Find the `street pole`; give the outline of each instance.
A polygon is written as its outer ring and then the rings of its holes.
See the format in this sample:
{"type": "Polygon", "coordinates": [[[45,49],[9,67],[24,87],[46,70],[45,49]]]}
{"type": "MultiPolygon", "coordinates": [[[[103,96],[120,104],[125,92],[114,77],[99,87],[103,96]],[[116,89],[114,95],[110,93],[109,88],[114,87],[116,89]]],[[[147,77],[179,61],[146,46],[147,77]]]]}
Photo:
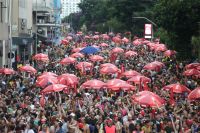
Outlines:
{"type": "MultiPolygon", "coordinates": [[[[149,19],[145,17],[134,17],[132,18],[140,19],[144,19],[151,23],[152,24],[156,27],[158,27],[156,26],[158,25],[149,19]]],[[[154,35],[153,37],[154,32],[153,31],[153,26],[152,29],[152,36],[151,40],[152,42],[154,35]]]]}
{"type": "MultiPolygon", "coordinates": [[[[10,63],[9,67],[12,68],[12,60],[11,56],[12,52],[12,0],[9,0],[9,43],[10,47],[9,45],[10,49],[9,52],[10,50],[10,63]]],[[[15,56],[16,56],[16,55],[15,54],[15,56]]]]}
{"type": "Polygon", "coordinates": [[[36,31],[35,44],[35,54],[37,54],[37,41],[38,43],[37,32],[38,29],[37,24],[37,0],[36,1],[36,31]]]}

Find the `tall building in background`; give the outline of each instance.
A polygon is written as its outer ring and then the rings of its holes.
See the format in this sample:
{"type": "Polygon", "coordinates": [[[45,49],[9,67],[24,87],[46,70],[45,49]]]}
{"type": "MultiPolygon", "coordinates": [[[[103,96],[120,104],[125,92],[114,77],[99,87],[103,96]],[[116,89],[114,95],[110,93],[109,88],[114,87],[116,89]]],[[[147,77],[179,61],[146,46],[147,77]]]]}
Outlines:
{"type": "Polygon", "coordinates": [[[80,0],[61,0],[62,6],[62,8],[61,19],[71,14],[71,13],[75,13],[80,11],[79,6],[78,8],[78,4],[82,1],[80,0]]]}

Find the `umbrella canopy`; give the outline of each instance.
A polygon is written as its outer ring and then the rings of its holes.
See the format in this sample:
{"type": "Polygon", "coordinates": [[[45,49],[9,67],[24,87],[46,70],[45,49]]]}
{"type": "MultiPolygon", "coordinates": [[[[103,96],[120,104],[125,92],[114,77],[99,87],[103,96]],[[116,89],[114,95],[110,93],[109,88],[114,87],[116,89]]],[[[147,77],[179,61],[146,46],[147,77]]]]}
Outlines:
{"type": "Polygon", "coordinates": [[[95,35],[94,34],[93,39],[98,40],[99,39],[99,35],[95,35]]]}
{"type": "Polygon", "coordinates": [[[133,86],[125,82],[121,82],[117,83],[111,86],[106,86],[109,88],[114,91],[119,91],[121,89],[125,91],[131,90],[135,90],[136,88],[133,86]]]}
{"type": "Polygon", "coordinates": [[[143,91],[139,92],[132,96],[133,102],[135,103],[139,103],[137,104],[153,107],[160,107],[164,105],[165,101],[160,97],[154,93],[149,91],[143,91]]]}
{"type": "Polygon", "coordinates": [[[122,76],[124,76],[128,78],[130,78],[134,76],[141,75],[139,72],[132,70],[128,71],[127,71],[122,74],[122,76]]]}
{"type": "Polygon", "coordinates": [[[69,85],[74,85],[78,84],[79,80],[77,76],[73,74],[63,74],[59,76],[58,77],[58,81],[60,84],[69,85]]]}
{"type": "Polygon", "coordinates": [[[94,55],[90,57],[90,60],[94,62],[101,61],[105,60],[104,59],[102,56],[96,55],[94,55]]]}
{"type": "Polygon", "coordinates": [[[2,74],[8,75],[15,74],[15,71],[13,69],[5,68],[1,68],[0,71],[1,75],[2,74]]]}
{"type": "Polygon", "coordinates": [[[192,91],[185,86],[180,84],[181,83],[177,83],[175,84],[171,84],[164,87],[163,88],[167,90],[170,90],[175,93],[182,93],[186,92],[190,92],[192,91]]]}
{"type": "Polygon", "coordinates": [[[88,62],[79,62],[76,66],[77,68],[82,70],[83,69],[88,68],[92,68],[93,66],[93,64],[88,62]]]}
{"type": "Polygon", "coordinates": [[[120,79],[111,79],[113,80],[109,80],[106,84],[107,87],[110,88],[114,85],[118,83],[126,83],[126,82],[120,79]]]}
{"type": "Polygon", "coordinates": [[[110,46],[106,43],[102,43],[100,44],[99,45],[99,46],[103,47],[107,47],[110,46]]]}
{"type": "Polygon", "coordinates": [[[119,69],[115,67],[103,67],[100,69],[100,73],[103,74],[111,74],[120,72],[120,69],[119,69]]]}
{"type": "Polygon", "coordinates": [[[103,82],[99,80],[94,79],[92,80],[87,81],[81,85],[81,88],[88,88],[99,89],[106,86],[106,83],[103,82]]]}
{"type": "Polygon", "coordinates": [[[52,84],[54,85],[50,85],[41,91],[41,93],[46,93],[59,92],[65,90],[63,89],[67,89],[67,86],[66,85],[58,84],[52,84]]]}
{"type": "Polygon", "coordinates": [[[99,48],[91,47],[93,46],[89,46],[85,48],[80,51],[81,53],[88,54],[93,54],[99,52],[101,50],[99,48]]]}
{"type": "Polygon", "coordinates": [[[135,46],[140,45],[143,43],[140,41],[139,40],[139,39],[137,39],[133,41],[133,45],[137,45],[135,46]]]}
{"type": "Polygon", "coordinates": [[[130,82],[134,82],[136,84],[147,83],[151,82],[151,79],[141,75],[138,75],[134,76],[127,81],[130,82]]]}
{"type": "Polygon", "coordinates": [[[114,43],[121,43],[121,39],[120,38],[116,36],[117,37],[113,37],[112,40],[114,43]]]}
{"type": "Polygon", "coordinates": [[[72,57],[68,57],[63,59],[60,61],[60,64],[64,65],[73,64],[76,62],[76,59],[72,57]]]}
{"type": "Polygon", "coordinates": [[[23,66],[18,69],[22,72],[35,73],[37,72],[37,70],[31,66],[27,65],[28,66],[23,66]]]}
{"type": "Polygon", "coordinates": [[[166,57],[170,57],[176,54],[176,51],[172,50],[168,50],[164,52],[164,54],[166,57]]]}
{"type": "Polygon", "coordinates": [[[127,43],[129,42],[129,38],[128,40],[125,36],[122,40],[122,42],[127,43]]]}
{"type": "Polygon", "coordinates": [[[144,66],[143,69],[156,71],[160,71],[160,69],[165,65],[163,63],[156,61],[149,63],[144,66]]]}
{"type": "Polygon", "coordinates": [[[62,41],[61,39],[61,44],[66,45],[70,44],[69,43],[69,41],[65,39],[63,39],[62,41]]]}
{"type": "Polygon", "coordinates": [[[52,77],[56,77],[59,76],[54,73],[50,72],[43,72],[45,73],[41,73],[43,74],[39,76],[38,75],[37,80],[44,78],[52,77]]]}
{"type": "Polygon", "coordinates": [[[166,46],[158,46],[160,47],[156,47],[154,48],[156,52],[163,52],[167,50],[166,46]]]}
{"type": "Polygon", "coordinates": [[[75,53],[71,55],[71,57],[76,58],[83,58],[85,56],[83,54],[79,53],[75,53]]]}
{"type": "Polygon", "coordinates": [[[200,67],[200,63],[192,63],[185,66],[186,69],[190,69],[197,68],[199,65],[200,67]]]}
{"type": "Polygon", "coordinates": [[[103,67],[113,67],[117,68],[118,67],[113,64],[109,63],[105,63],[100,65],[101,69],[103,67]]]}
{"type": "Polygon", "coordinates": [[[71,51],[74,53],[80,52],[81,50],[85,48],[86,47],[77,47],[79,48],[75,48],[71,51]]]}
{"type": "Polygon", "coordinates": [[[34,56],[33,57],[34,60],[43,61],[48,61],[49,60],[48,55],[42,53],[38,53],[40,54],[37,54],[34,56]]]}
{"type": "Polygon", "coordinates": [[[67,36],[66,39],[70,41],[73,39],[71,36],[67,36]]]}
{"type": "Polygon", "coordinates": [[[199,87],[195,89],[191,92],[190,93],[188,96],[188,99],[191,100],[200,100],[200,87],[199,87]]]}
{"type": "Polygon", "coordinates": [[[107,34],[103,34],[102,37],[104,40],[109,40],[110,38],[107,34]]]}
{"type": "Polygon", "coordinates": [[[200,73],[200,71],[196,69],[189,69],[185,71],[184,70],[183,75],[188,76],[199,75],[200,73]]]}
{"type": "Polygon", "coordinates": [[[128,51],[125,53],[125,57],[130,57],[139,55],[136,53],[138,52],[132,51],[128,51]]]}
{"type": "Polygon", "coordinates": [[[117,48],[112,49],[112,53],[123,53],[125,51],[121,48],[119,47],[115,47],[117,48]]]}
{"type": "Polygon", "coordinates": [[[56,77],[50,76],[49,77],[45,77],[37,79],[36,84],[36,86],[44,88],[45,87],[50,84],[57,84],[58,83],[58,79],[56,77]]]}

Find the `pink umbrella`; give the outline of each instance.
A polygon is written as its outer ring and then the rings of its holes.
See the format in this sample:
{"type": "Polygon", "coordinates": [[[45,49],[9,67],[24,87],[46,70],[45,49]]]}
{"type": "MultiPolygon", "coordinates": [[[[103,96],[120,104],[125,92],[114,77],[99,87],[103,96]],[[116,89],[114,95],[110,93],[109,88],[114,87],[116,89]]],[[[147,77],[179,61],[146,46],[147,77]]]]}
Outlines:
{"type": "Polygon", "coordinates": [[[106,86],[106,83],[103,82],[99,80],[94,79],[92,80],[87,81],[81,85],[81,88],[90,88],[91,90],[91,88],[95,89],[99,89],[106,86]]]}
{"type": "Polygon", "coordinates": [[[100,46],[103,47],[107,47],[110,46],[106,43],[101,43],[100,46]]]}
{"type": "Polygon", "coordinates": [[[69,85],[70,86],[78,84],[79,80],[78,77],[73,74],[63,74],[59,76],[58,77],[58,81],[60,84],[69,85]]]}
{"type": "Polygon", "coordinates": [[[139,55],[136,53],[138,52],[132,51],[128,51],[125,53],[125,57],[130,57],[139,55]]]}
{"type": "Polygon", "coordinates": [[[140,45],[143,44],[137,39],[133,41],[133,45],[137,45],[135,46],[140,45]]]}
{"type": "Polygon", "coordinates": [[[159,62],[155,61],[157,62],[153,62],[146,64],[143,68],[143,69],[156,71],[160,71],[160,69],[165,65],[163,63],[159,62]]]}
{"type": "Polygon", "coordinates": [[[37,70],[31,66],[27,65],[28,66],[23,66],[18,69],[22,72],[35,73],[37,72],[37,70]]]}
{"type": "Polygon", "coordinates": [[[58,84],[52,84],[54,85],[50,85],[41,91],[41,93],[46,93],[59,92],[65,90],[63,89],[67,89],[67,86],[66,85],[58,84]]]}
{"type": "Polygon", "coordinates": [[[141,75],[138,75],[134,76],[127,81],[130,82],[134,82],[136,84],[147,83],[151,82],[151,79],[141,75]]]}
{"type": "Polygon", "coordinates": [[[90,36],[86,36],[83,38],[87,39],[90,39],[90,36]]]}
{"type": "Polygon", "coordinates": [[[50,72],[43,72],[45,73],[41,73],[43,74],[39,76],[38,75],[37,80],[44,78],[52,77],[56,77],[59,76],[54,73],[50,72]]]}
{"type": "Polygon", "coordinates": [[[100,65],[101,69],[103,67],[113,67],[117,68],[118,67],[113,64],[109,63],[105,63],[100,65]]]}
{"type": "Polygon", "coordinates": [[[100,73],[103,74],[111,74],[120,72],[121,71],[117,68],[113,67],[104,67],[100,69],[100,73]]]}
{"type": "Polygon", "coordinates": [[[185,71],[184,71],[183,75],[187,76],[198,75],[200,74],[200,71],[196,69],[189,69],[185,71]]]}
{"type": "Polygon", "coordinates": [[[200,87],[199,87],[195,89],[191,92],[190,93],[188,96],[188,99],[191,100],[200,100],[200,87]]]}
{"type": "Polygon", "coordinates": [[[63,59],[60,61],[60,64],[64,65],[73,64],[76,62],[76,59],[72,57],[68,57],[63,59]]]}
{"type": "Polygon", "coordinates": [[[85,56],[83,54],[79,53],[75,53],[71,55],[71,57],[76,58],[83,58],[85,56]]]}
{"type": "Polygon", "coordinates": [[[113,49],[112,48],[112,53],[123,53],[125,51],[121,48],[117,47],[113,49]]]}
{"type": "Polygon", "coordinates": [[[90,60],[94,62],[101,61],[105,60],[104,59],[102,56],[96,55],[94,55],[90,57],[90,60]]]}
{"type": "Polygon", "coordinates": [[[113,37],[112,40],[114,43],[121,43],[121,39],[118,37],[113,37]]]}
{"type": "Polygon", "coordinates": [[[164,87],[163,88],[167,90],[172,90],[172,92],[177,93],[190,92],[192,91],[190,90],[185,86],[180,84],[181,83],[177,83],[175,84],[171,84],[164,87]]]}
{"type": "Polygon", "coordinates": [[[94,34],[93,39],[98,40],[99,39],[99,35],[95,35],[94,34]]]}
{"type": "Polygon", "coordinates": [[[57,84],[58,83],[58,79],[56,77],[50,76],[48,77],[39,78],[36,82],[36,86],[41,87],[43,88],[49,84],[57,84]]]}
{"type": "Polygon", "coordinates": [[[127,71],[122,74],[122,76],[127,76],[125,77],[130,78],[134,76],[141,75],[141,74],[136,71],[132,70],[128,71],[127,71]]]}
{"type": "Polygon", "coordinates": [[[61,44],[66,45],[70,44],[69,43],[69,41],[64,39],[62,41],[61,39],[61,44]]]}
{"type": "Polygon", "coordinates": [[[122,82],[118,83],[117,83],[111,86],[106,86],[109,88],[113,90],[114,91],[119,91],[121,89],[125,91],[131,90],[135,90],[136,88],[133,86],[125,82],[120,83],[122,82]]]}
{"type": "Polygon", "coordinates": [[[110,38],[107,34],[103,34],[102,36],[104,40],[109,40],[110,38]]]}
{"type": "Polygon", "coordinates": [[[166,46],[157,46],[159,47],[155,47],[155,51],[158,52],[163,52],[167,50],[166,46]]]}
{"type": "Polygon", "coordinates": [[[107,87],[109,88],[116,84],[121,83],[126,83],[126,82],[120,79],[111,79],[113,80],[109,80],[106,84],[107,87]]]}
{"type": "Polygon", "coordinates": [[[147,106],[154,107],[158,107],[156,108],[163,106],[165,103],[165,101],[160,97],[154,93],[149,91],[142,91],[140,92],[139,92],[132,96],[133,102],[136,103],[147,106]]]}
{"type": "Polygon", "coordinates": [[[43,61],[48,61],[49,60],[48,55],[42,53],[38,53],[40,54],[37,54],[34,56],[33,57],[34,60],[43,61]]]}
{"type": "Polygon", "coordinates": [[[67,36],[66,39],[70,41],[73,39],[71,36],[67,36]]]}
{"type": "Polygon", "coordinates": [[[88,62],[80,62],[75,66],[79,69],[82,70],[86,68],[90,68],[90,70],[93,66],[93,64],[88,62]]]}
{"type": "Polygon", "coordinates": [[[129,42],[129,38],[128,40],[125,36],[122,40],[122,42],[127,43],[129,42]]]}
{"type": "Polygon", "coordinates": [[[200,63],[193,63],[186,65],[187,66],[184,68],[189,69],[198,68],[196,67],[200,66],[200,63]]]}
{"type": "Polygon", "coordinates": [[[75,48],[71,51],[74,53],[80,52],[84,47],[78,47],[80,48],[75,48]]]}
{"type": "Polygon", "coordinates": [[[176,51],[172,50],[168,50],[164,52],[164,54],[166,57],[170,57],[176,54],[176,51]]]}
{"type": "Polygon", "coordinates": [[[1,75],[2,74],[8,75],[15,74],[15,71],[13,69],[5,68],[1,68],[0,71],[1,75]]]}

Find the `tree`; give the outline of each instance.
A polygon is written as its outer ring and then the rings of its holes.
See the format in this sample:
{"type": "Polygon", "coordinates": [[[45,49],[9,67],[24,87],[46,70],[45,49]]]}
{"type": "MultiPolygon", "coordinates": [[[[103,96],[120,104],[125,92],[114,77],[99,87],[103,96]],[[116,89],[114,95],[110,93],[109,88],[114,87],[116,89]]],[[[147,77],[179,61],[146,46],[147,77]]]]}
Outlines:
{"type": "Polygon", "coordinates": [[[198,28],[198,22],[200,18],[200,1],[198,0],[158,0],[158,1],[154,8],[154,12],[155,20],[159,27],[163,27],[166,31],[172,35],[176,35],[174,37],[170,36],[170,38],[174,40],[170,41],[173,42],[173,47],[178,51],[181,56],[181,57],[186,58],[191,57],[192,50],[191,39],[192,36],[197,34],[198,28]]]}

